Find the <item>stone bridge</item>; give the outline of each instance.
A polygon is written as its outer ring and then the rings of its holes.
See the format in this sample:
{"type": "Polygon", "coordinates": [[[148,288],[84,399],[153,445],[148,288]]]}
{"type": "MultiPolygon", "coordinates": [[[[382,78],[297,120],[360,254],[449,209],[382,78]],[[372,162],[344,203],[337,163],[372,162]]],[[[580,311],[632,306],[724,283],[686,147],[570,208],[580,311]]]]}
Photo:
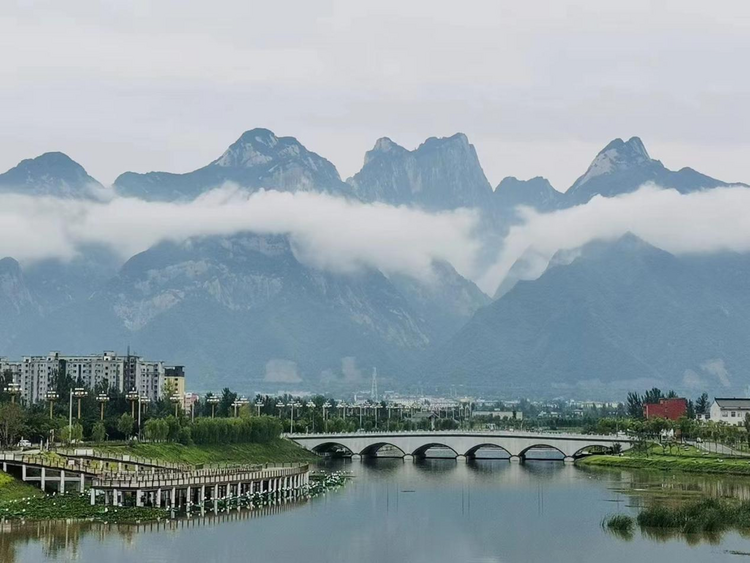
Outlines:
{"type": "Polygon", "coordinates": [[[424,457],[430,448],[440,447],[452,450],[456,457],[475,457],[477,451],[483,448],[498,448],[505,451],[512,460],[525,459],[528,451],[540,449],[556,450],[569,461],[586,454],[591,448],[603,449],[619,448],[622,452],[632,447],[633,439],[629,436],[526,432],[522,431],[415,431],[413,432],[375,432],[308,434],[288,434],[287,437],[303,447],[317,453],[336,451],[347,451],[353,455],[374,456],[383,446],[390,446],[400,451],[402,456],[424,457]]]}

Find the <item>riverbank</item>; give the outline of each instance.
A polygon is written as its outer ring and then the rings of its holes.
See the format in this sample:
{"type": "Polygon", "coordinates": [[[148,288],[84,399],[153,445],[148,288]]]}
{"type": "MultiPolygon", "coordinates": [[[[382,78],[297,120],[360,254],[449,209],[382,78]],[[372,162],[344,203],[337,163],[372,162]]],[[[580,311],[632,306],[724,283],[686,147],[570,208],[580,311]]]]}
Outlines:
{"type": "Polygon", "coordinates": [[[701,451],[691,446],[678,450],[679,453],[665,453],[661,446],[656,445],[651,447],[648,452],[627,452],[617,455],[594,455],[577,460],[576,465],[583,467],[600,467],[638,469],[665,471],[680,471],[692,473],[725,474],[736,475],[750,475],[750,459],[744,458],[735,458],[701,451]]]}
{"type": "Polygon", "coordinates": [[[280,438],[266,444],[249,443],[245,444],[211,445],[198,445],[186,446],[174,443],[140,443],[113,446],[105,445],[92,446],[95,450],[112,454],[137,456],[175,463],[184,463],[193,465],[210,464],[253,464],[303,462],[314,462],[320,458],[289,440],[280,438]]]}
{"type": "Polygon", "coordinates": [[[12,476],[0,471],[0,503],[33,497],[43,497],[44,495],[40,489],[16,479],[12,476]]]}

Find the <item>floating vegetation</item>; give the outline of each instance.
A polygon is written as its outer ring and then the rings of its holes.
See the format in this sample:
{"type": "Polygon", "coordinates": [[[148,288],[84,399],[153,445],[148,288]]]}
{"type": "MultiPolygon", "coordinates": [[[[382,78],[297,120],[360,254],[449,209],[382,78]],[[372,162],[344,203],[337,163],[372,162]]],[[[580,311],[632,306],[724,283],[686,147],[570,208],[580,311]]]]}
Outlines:
{"type": "Polygon", "coordinates": [[[610,516],[603,520],[602,527],[627,540],[631,536],[636,523],[643,534],[654,539],[667,539],[680,535],[692,543],[704,539],[712,543],[720,540],[722,532],[737,531],[744,535],[750,533],[750,502],[725,499],[706,498],[699,501],[676,506],[657,505],[643,509],[635,518],[621,514],[610,516]]]}
{"type": "Polygon", "coordinates": [[[154,521],[168,518],[168,511],[162,509],[142,507],[128,507],[106,506],[99,504],[91,506],[89,494],[67,493],[62,495],[56,494],[45,496],[35,496],[6,501],[0,504],[0,519],[7,520],[41,520],[72,519],[85,520],[109,523],[119,523],[149,521],[154,521]]]}

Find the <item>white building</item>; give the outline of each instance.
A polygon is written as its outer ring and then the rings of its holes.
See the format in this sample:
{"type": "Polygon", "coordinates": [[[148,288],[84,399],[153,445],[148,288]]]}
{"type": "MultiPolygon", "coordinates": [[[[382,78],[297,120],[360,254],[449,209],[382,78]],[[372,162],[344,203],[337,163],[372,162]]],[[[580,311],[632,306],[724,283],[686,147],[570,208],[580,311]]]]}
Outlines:
{"type": "Polygon", "coordinates": [[[710,408],[709,420],[717,422],[723,422],[727,424],[741,425],[744,424],[746,414],[750,414],[750,398],[715,398],[710,408]]]}
{"type": "Polygon", "coordinates": [[[0,358],[0,373],[11,372],[13,381],[21,385],[21,399],[28,403],[43,401],[48,390],[54,390],[58,376],[62,374],[70,377],[76,385],[84,386],[92,390],[100,389],[122,392],[137,390],[139,394],[153,401],[161,399],[165,380],[165,367],[162,361],[149,361],[137,356],[130,355],[120,356],[115,352],[107,351],[97,355],[69,356],[54,351],[45,356],[25,356],[19,361],[12,361],[5,357],[0,358]]]}

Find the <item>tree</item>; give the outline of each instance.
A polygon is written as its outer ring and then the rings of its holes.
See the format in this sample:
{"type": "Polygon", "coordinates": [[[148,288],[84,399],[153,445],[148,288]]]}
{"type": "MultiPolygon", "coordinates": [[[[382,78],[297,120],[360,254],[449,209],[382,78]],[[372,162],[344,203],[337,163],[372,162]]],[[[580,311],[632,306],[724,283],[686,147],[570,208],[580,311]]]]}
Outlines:
{"type": "Polygon", "coordinates": [[[23,409],[18,403],[5,403],[0,406],[0,443],[6,446],[14,446],[17,438],[24,426],[24,420],[25,418],[23,409]]]}
{"type": "Polygon", "coordinates": [[[106,437],[106,428],[102,422],[98,422],[93,425],[91,433],[91,437],[94,442],[103,442],[106,437]]]}
{"type": "Polygon", "coordinates": [[[673,390],[670,390],[667,394],[667,398],[671,399],[672,398],[678,398],[678,397],[677,393],[673,390]]]}
{"type": "Polygon", "coordinates": [[[629,392],[627,396],[627,411],[629,416],[636,419],[639,419],[643,417],[643,400],[639,394],[634,392],[629,392]]]}
{"type": "Polygon", "coordinates": [[[643,403],[648,404],[659,404],[660,399],[664,398],[662,391],[658,388],[655,387],[650,390],[646,391],[646,392],[643,398],[643,403]]]}
{"type": "Polygon", "coordinates": [[[130,414],[126,413],[119,418],[117,425],[117,430],[123,434],[127,438],[131,436],[133,432],[134,424],[134,419],[130,414]]]}
{"type": "Polygon", "coordinates": [[[707,393],[703,393],[696,401],[695,406],[696,414],[703,415],[708,414],[709,408],[709,398],[707,393]]]}

